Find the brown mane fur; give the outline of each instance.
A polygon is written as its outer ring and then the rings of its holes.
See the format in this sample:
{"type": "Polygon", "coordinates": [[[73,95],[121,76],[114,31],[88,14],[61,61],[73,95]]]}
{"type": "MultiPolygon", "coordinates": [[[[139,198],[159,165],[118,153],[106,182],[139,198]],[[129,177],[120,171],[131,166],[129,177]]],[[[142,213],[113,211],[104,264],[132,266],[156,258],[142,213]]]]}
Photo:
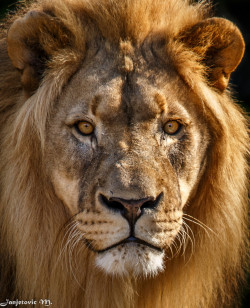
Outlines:
{"type": "Polygon", "coordinates": [[[0,42],[0,178],[0,276],[1,302],[6,299],[47,298],[56,303],[60,307],[225,307],[235,299],[237,307],[237,296],[240,282],[244,281],[244,268],[246,264],[247,240],[247,168],[246,157],[248,142],[248,137],[245,118],[242,111],[233,103],[228,91],[221,93],[211,88],[205,91],[205,67],[197,61],[193,54],[172,39],[185,28],[193,25],[208,16],[208,6],[204,4],[191,4],[185,0],[143,0],[137,1],[123,0],[92,0],[44,1],[35,2],[22,11],[33,10],[49,12],[58,17],[73,35],[71,46],[63,50],[59,50],[48,40],[48,49],[54,50],[42,83],[36,93],[28,99],[23,92],[19,79],[19,74],[12,65],[7,54],[5,31],[0,42]],[[184,255],[179,255],[167,263],[165,271],[154,278],[119,278],[106,276],[91,264],[88,250],[83,250],[71,256],[75,263],[79,257],[83,262],[78,262],[72,270],[66,257],[59,256],[65,237],[65,231],[60,233],[70,217],[55,196],[52,188],[44,176],[43,155],[42,147],[45,134],[46,121],[54,102],[69,79],[77,70],[84,58],[85,38],[94,34],[97,26],[100,30],[103,37],[115,44],[128,37],[139,47],[147,36],[161,33],[170,38],[167,48],[169,59],[184,80],[201,99],[200,105],[213,129],[213,141],[208,152],[208,165],[195,197],[185,211],[211,228],[213,232],[206,231],[193,223],[189,223],[195,238],[193,254],[190,242],[184,255]],[[74,271],[82,273],[80,283],[74,276],[74,271]]]}

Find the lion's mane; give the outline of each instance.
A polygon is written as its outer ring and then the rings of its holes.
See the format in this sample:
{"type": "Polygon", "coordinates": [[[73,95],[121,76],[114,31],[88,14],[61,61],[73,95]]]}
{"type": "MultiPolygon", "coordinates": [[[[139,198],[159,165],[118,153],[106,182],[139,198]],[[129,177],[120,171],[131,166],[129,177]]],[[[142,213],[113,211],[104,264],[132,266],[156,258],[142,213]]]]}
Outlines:
{"type": "Polygon", "coordinates": [[[167,29],[168,35],[173,37],[183,29],[207,17],[209,13],[208,6],[204,4],[189,4],[189,1],[171,0],[111,1],[55,0],[53,1],[38,1],[20,11],[15,17],[11,17],[12,21],[29,10],[45,11],[58,18],[72,34],[71,46],[66,50],[60,51],[51,40],[44,38],[48,49],[53,50],[49,67],[38,90],[27,99],[27,93],[23,92],[18,73],[11,63],[7,54],[6,31],[2,31],[0,50],[0,207],[0,267],[1,275],[0,284],[1,302],[7,298],[14,299],[48,298],[58,307],[223,307],[233,302],[241,284],[244,280],[244,270],[246,263],[247,241],[247,167],[246,158],[248,139],[245,117],[240,109],[233,103],[228,90],[222,93],[204,86],[204,67],[181,43],[177,44],[174,40],[167,46],[170,59],[185,81],[200,98],[205,117],[211,126],[213,139],[207,153],[207,166],[194,198],[186,208],[185,213],[194,217],[213,231],[190,222],[189,227],[194,235],[193,252],[190,241],[186,248],[184,256],[180,254],[168,262],[164,272],[153,278],[129,278],[109,277],[96,268],[91,262],[89,256],[92,252],[83,250],[70,257],[75,260],[81,254],[81,261],[72,270],[66,257],[60,256],[61,248],[66,241],[67,233],[64,228],[68,220],[68,214],[57,199],[51,186],[45,179],[43,161],[43,142],[45,134],[46,120],[55,99],[69,79],[83,61],[85,48],[84,41],[87,34],[81,20],[87,15],[101,31],[103,36],[111,41],[118,41],[124,32],[139,45],[152,30],[159,27],[167,29]],[[81,283],[74,278],[75,269],[83,275],[81,283]]]}

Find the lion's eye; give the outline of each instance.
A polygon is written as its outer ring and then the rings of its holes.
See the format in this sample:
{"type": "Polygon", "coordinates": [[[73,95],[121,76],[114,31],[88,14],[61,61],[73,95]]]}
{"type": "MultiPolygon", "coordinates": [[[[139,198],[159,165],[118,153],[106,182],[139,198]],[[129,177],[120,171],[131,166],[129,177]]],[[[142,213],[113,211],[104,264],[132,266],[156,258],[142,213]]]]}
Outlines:
{"type": "Polygon", "coordinates": [[[169,121],[165,124],[163,128],[165,133],[170,134],[168,135],[173,135],[177,133],[180,129],[182,125],[181,123],[175,120],[170,120],[172,121],[169,121]]]}
{"type": "Polygon", "coordinates": [[[94,130],[94,126],[90,123],[86,121],[81,121],[77,123],[76,126],[80,133],[82,133],[84,135],[88,135],[92,134],[94,130]]]}

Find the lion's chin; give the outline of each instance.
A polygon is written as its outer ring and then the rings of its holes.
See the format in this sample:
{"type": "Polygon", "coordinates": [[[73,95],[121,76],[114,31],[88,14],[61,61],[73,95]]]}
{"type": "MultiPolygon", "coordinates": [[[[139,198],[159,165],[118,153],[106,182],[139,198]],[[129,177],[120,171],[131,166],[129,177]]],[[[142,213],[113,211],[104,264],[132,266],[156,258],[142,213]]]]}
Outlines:
{"type": "Polygon", "coordinates": [[[96,263],[97,267],[101,269],[110,275],[121,276],[133,275],[134,277],[141,276],[156,276],[160,272],[164,270],[164,252],[149,248],[142,245],[136,244],[124,244],[123,247],[119,246],[98,254],[96,257],[96,263]]]}

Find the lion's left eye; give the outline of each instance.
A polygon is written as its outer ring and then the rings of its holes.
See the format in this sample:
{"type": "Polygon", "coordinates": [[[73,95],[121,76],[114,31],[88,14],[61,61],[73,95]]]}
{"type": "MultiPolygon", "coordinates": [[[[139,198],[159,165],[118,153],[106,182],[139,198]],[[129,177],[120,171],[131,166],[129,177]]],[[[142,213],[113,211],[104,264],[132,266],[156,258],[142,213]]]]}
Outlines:
{"type": "Polygon", "coordinates": [[[166,123],[165,124],[163,128],[164,132],[170,135],[174,135],[174,134],[178,133],[182,126],[183,125],[179,122],[175,120],[171,120],[166,123]]]}
{"type": "Polygon", "coordinates": [[[89,122],[85,121],[81,121],[77,123],[76,126],[80,133],[84,135],[88,135],[92,134],[94,130],[94,126],[89,122]]]}

